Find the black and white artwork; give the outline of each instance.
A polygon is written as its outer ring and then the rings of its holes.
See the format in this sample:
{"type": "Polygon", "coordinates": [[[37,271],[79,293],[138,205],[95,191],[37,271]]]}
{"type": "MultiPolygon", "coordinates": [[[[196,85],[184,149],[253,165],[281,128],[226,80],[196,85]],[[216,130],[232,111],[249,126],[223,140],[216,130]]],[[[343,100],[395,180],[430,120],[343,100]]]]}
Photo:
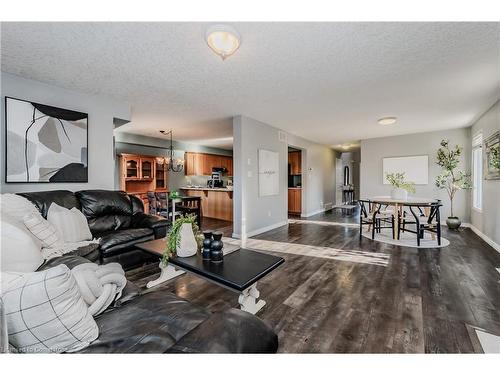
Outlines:
{"type": "Polygon", "coordinates": [[[59,182],[88,182],[88,114],[32,102],[6,97],[5,105],[6,117],[6,183],[59,182]]]}

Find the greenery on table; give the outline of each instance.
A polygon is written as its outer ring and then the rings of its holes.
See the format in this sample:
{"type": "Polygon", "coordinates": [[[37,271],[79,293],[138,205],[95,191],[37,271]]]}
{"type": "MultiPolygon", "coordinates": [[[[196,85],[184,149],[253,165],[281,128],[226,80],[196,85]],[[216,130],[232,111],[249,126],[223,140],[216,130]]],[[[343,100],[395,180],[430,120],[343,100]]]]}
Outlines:
{"type": "Polygon", "coordinates": [[[400,173],[398,172],[394,172],[396,173],[386,173],[386,178],[389,183],[394,187],[403,189],[410,193],[414,193],[416,192],[414,183],[410,181],[406,181],[405,173],[404,172],[400,173]]]}
{"type": "Polygon", "coordinates": [[[457,169],[463,149],[457,145],[451,148],[450,148],[448,140],[442,140],[440,144],[441,146],[437,152],[437,160],[436,164],[440,166],[444,171],[436,177],[435,184],[438,188],[446,190],[450,199],[450,217],[454,217],[453,210],[453,200],[457,191],[464,189],[470,189],[472,185],[470,174],[462,170],[457,169]]]}
{"type": "Polygon", "coordinates": [[[498,145],[498,146],[490,148],[490,166],[497,169],[500,169],[500,145],[498,145]]]}
{"type": "Polygon", "coordinates": [[[175,254],[181,239],[180,232],[183,224],[187,223],[191,224],[198,246],[198,250],[201,246],[202,236],[196,220],[196,215],[190,214],[191,215],[180,216],[175,220],[167,236],[167,245],[164,253],[163,254],[162,261],[165,266],[168,264],[168,260],[175,254]]]}
{"type": "Polygon", "coordinates": [[[170,194],[170,199],[175,199],[179,198],[180,195],[178,191],[172,191],[170,194]]]}

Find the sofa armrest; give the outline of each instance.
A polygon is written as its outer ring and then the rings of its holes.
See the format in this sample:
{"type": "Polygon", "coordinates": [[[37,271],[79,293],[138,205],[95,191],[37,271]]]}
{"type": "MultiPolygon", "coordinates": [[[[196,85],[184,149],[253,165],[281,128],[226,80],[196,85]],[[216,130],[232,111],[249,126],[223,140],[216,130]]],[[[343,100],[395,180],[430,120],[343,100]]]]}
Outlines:
{"type": "Polygon", "coordinates": [[[275,353],[278,348],[278,338],[275,332],[263,321],[251,314],[237,309],[232,308],[225,311],[212,314],[210,318],[205,321],[178,341],[178,342],[167,351],[174,353],[275,353]]]}
{"type": "Polygon", "coordinates": [[[156,216],[139,212],[132,215],[131,228],[148,228],[153,229],[154,233],[155,239],[162,238],[166,236],[167,232],[171,225],[169,220],[156,216]]]}

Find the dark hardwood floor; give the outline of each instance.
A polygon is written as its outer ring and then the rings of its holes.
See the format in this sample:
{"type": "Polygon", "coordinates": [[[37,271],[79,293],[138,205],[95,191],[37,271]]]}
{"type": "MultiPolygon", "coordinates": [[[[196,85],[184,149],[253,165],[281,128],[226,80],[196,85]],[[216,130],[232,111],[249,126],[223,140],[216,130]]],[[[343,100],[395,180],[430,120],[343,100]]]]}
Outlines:
{"type": "Polygon", "coordinates": [[[332,222],[339,223],[359,223],[359,207],[355,203],[356,207],[351,210],[344,209],[338,208],[334,208],[329,210],[306,218],[294,215],[289,215],[289,219],[295,220],[314,221],[332,222]]]}
{"type": "MultiPolygon", "coordinates": [[[[444,230],[444,236],[450,240],[451,246],[438,249],[425,249],[407,248],[372,241],[366,238],[359,239],[358,229],[354,227],[303,223],[296,223],[259,235],[255,239],[378,253],[389,254],[389,263],[385,266],[276,252],[286,260],[284,264],[261,280],[257,285],[267,304],[257,315],[269,324],[279,336],[279,351],[293,353],[465,353],[478,351],[470,326],[477,327],[500,336],[500,275],[494,268],[500,266],[500,255],[470,230],[466,228],[456,232],[444,230]]],[[[238,306],[236,294],[191,275],[183,275],[177,279],[152,289],[170,291],[194,303],[214,311],[238,306]]],[[[141,286],[158,275],[157,264],[150,264],[127,273],[127,277],[141,286]]],[[[223,228],[227,236],[231,234],[227,224],[205,221],[203,226],[223,228]]]]}

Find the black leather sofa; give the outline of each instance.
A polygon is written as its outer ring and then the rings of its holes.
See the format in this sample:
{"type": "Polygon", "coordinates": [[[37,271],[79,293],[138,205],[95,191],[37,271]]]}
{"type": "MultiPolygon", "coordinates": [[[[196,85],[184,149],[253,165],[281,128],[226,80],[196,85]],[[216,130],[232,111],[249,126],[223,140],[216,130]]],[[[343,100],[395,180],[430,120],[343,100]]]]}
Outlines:
{"type": "MultiPolygon", "coordinates": [[[[253,315],[235,308],[231,308],[221,312],[213,313],[204,308],[196,306],[172,293],[161,291],[152,291],[142,294],[137,286],[128,281],[121,298],[95,319],[100,331],[99,338],[79,353],[276,353],[278,346],[278,339],[274,331],[261,320],[253,315]]],[[[38,269],[42,270],[65,263],[70,269],[89,260],[82,257],[69,254],[61,257],[51,259],[38,269]]]]}
{"type": "MultiPolygon", "coordinates": [[[[196,306],[174,294],[162,290],[141,292],[139,288],[129,281],[120,298],[102,314],[95,318],[99,328],[99,337],[80,353],[275,353],[278,348],[278,337],[266,323],[253,315],[238,309],[231,308],[221,312],[213,313],[204,308],[196,306]]],[[[106,263],[116,261],[130,265],[145,260],[143,252],[135,250],[133,244],[150,239],[165,236],[169,223],[159,218],[144,214],[142,202],[137,198],[122,192],[95,190],[80,191],[76,193],[63,190],[31,193],[19,193],[35,204],[45,218],[52,201],[67,208],[77,207],[87,217],[91,231],[97,237],[101,237],[101,249],[91,246],[83,247],[69,254],[48,260],[37,270],[43,270],[65,263],[70,269],[81,263],[98,261],[106,263]]],[[[0,347],[6,343],[0,343],[0,347]]]]}
{"type": "Polygon", "coordinates": [[[168,220],[155,216],[145,214],[143,203],[139,198],[121,191],[97,190],[85,190],[74,193],[66,190],[57,190],[55,191],[48,191],[25,193],[17,193],[32,202],[46,219],[49,208],[52,202],[69,209],[75,207],[83,212],[88,222],[91,232],[95,238],[100,238],[99,249],[93,255],[87,254],[90,260],[103,264],[111,262],[118,262],[127,270],[154,258],[142,251],[135,248],[135,244],[159,238],[165,237],[170,225],[168,220]]]}

